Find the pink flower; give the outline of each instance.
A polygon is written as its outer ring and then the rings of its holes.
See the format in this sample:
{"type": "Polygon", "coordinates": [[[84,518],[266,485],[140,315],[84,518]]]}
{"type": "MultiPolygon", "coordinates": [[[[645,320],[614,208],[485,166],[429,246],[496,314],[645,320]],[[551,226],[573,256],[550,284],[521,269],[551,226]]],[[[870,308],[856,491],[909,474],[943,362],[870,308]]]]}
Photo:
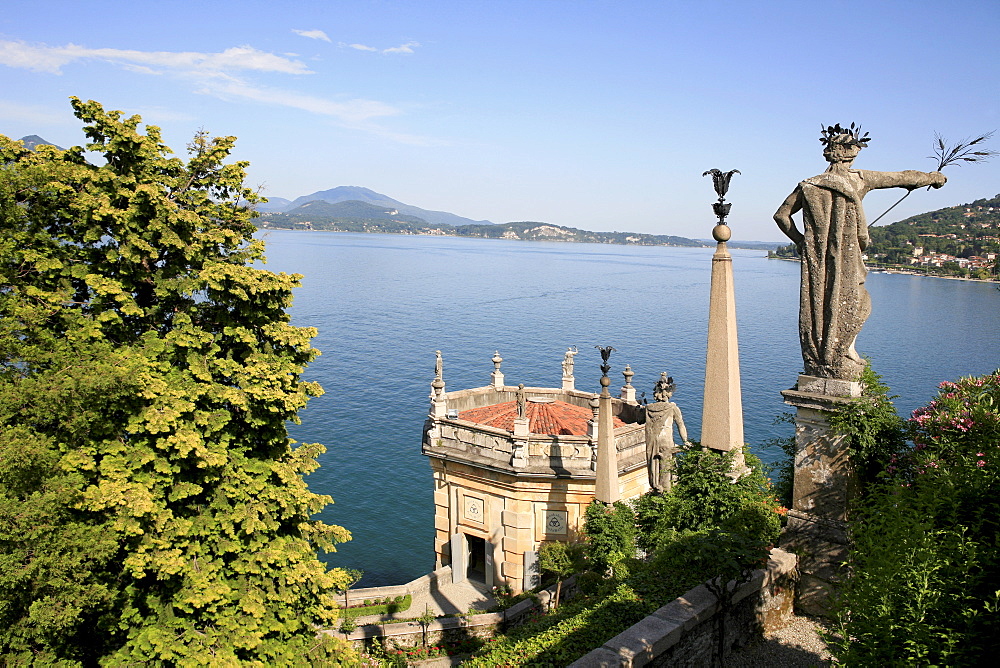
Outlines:
{"type": "Polygon", "coordinates": [[[977,452],[976,455],[978,457],[983,457],[984,455],[984,453],[982,452],[977,452]]]}
{"type": "Polygon", "coordinates": [[[981,467],[985,466],[985,461],[983,460],[979,460],[977,463],[977,467],[981,467]]]}

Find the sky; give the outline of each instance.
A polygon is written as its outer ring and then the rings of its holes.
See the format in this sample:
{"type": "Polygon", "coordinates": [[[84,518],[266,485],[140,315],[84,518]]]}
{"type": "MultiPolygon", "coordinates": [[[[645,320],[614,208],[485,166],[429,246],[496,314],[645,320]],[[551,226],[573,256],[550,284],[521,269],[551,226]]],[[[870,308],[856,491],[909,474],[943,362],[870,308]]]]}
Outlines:
{"type": "MultiPolygon", "coordinates": [[[[163,130],[165,142],[180,154],[197,130],[239,137],[233,158],[250,161],[248,185],[287,199],[342,185],[363,186],[408,204],[491,222],[538,221],[597,231],[630,231],[708,239],[715,221],[711,206],[716,197],[706,169],[737,170],[728,193],[733,240],[782,241],[771,215],[798,182],[825,170],[818,136],[822,125],[860,123],[873,138],[854,166],[873,170],[931,169],[935,132],[951,143],[1000,128],[1000,1],[982,1],[674,2],[667,0],[332,0],[297,2],[149,0],[7,0],[0,15],[0,133],[16,139],[33,133],[66,148],[86,141],[67,99],[74,95],[135,115],[163,130]]],[[[916,191],[879,224],[1000,193],[1000,157],[990,162],[945,168],[949,183],[939,191],[916,191]]],[[[870,221],[905,191],[879,191],[865,197],[870,221]]]]}

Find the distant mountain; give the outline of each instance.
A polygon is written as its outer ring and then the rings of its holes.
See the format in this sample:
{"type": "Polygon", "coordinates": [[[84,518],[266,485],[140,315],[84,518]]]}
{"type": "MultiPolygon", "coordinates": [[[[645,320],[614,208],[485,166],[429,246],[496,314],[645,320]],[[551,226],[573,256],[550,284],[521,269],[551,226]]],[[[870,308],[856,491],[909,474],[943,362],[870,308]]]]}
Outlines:
{"type": "Polygon", "coordinates": [[[291,206],[291,201],[287,199],[279,197],[267,197],[268,202],[264,203],[258,203],[255,209],[261,212],[279,212],[286,211],[291,206]]]}
{"type": "Polygon", "coordinates": [[[66,150],[46,140],[37,135],[28,135],[20,139],[26,148],[33,150],[41,145],[49,145],[61,150],[66,150]]]}
{"type": "Polygon", "coordinates": [[[332,203],[321,200],[313,200],[284,213],[263,213],[259,219],[260,227],[276,229],[303,229],[351,232],[457,236],[514,240],[578,242],[643,245],[704,246],[708,244],[683,237],[622,232],[594,232],[539,222],[514,222],[501,224],[477,223],[457,226],[434,224],[415,216],[405,214],[398,208],[390,208],[360,201],[351,201],[332,203]]]}
{"type": "MultiPolygon", "coordinates": [[[[701,247],[714,246],[715,241],[693,240],[685,237],[627,232],[595,232],[540,222],[527,221],[496,224],[486,221],[474,221],[446,212],[425,210],[399,201],[363,187],[341,186],[288,201],[282,198],[273,198],[265,205],[258,207],[262,214],[258,221],[260,228],[324,230],[347,232],[458,236],[517,240],[579,242],[636,245],[660,245],[701,247]]],[[[775,249],[779,243],[747,242],[731,242],[730,248],[775,249]]]]}
{"type": "Polygon", "coordinates": [[[434,225],[458,226],[468,224],[491,224],[486,220],[477,221],[442,211],[426,210],[415,206],[409,205],[364,187],[350,186],[341,186],[299,197],[283,207],[273,206],[277,202],[288,202],[280,198],[269,198],[269,203],[258,210],[287,213],[311,201],[321,200],[334,204],[347,201],[355,201],[364,202],[388,209],[395,209],[401,214],[414,216],[434,225]]]}

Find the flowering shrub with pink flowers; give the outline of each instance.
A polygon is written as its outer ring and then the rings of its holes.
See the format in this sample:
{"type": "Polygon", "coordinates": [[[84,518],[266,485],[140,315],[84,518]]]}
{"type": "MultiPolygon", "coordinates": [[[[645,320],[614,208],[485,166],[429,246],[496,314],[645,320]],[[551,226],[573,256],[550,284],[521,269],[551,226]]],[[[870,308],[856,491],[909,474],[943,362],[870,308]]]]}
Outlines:
{"type": "Polygon", "coordinates": [[[877,484],[872,486],[855,514],[852,530],[854,546],[849,560],[850,576],[843,587],[837,639],[831,638],[833,652],[843,665],[988,665],[1000,652],[1000,539],[1000,370],[992,374],[940,383],[938,394],[925,406],[914,411],[903,427],[911,446],[890,456],[877,484]]]}
{"type": "MultiPolygon", "coordinates": [[[[946,381],[940,384],[938,396],[927,405],[914,411],[908,425],[914,447],[904,460],[890,463],[891,473],[918,476],[946,467],[952,474],[995,477],[1000,466],[1000,370],[988,376],[963,378],[955,382],[946,381]]],[[[979,480],[974,477],[968,481],[979,480]]]]}

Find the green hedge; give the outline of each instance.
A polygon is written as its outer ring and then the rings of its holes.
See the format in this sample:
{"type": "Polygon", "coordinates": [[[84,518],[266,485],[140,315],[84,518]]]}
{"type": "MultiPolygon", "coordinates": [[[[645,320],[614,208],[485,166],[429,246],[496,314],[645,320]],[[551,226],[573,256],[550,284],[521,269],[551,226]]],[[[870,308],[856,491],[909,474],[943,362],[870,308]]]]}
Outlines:
{"type": "Polygon", "coordinates": [[[412,601],[412,596],[408,594],[404,596],[392,598],[388,597],[379,602],[379,599],[369,602],[366,598],[364,605],[345,608],[340,608],[340,619],[347,616],[356,617],[374,615],[394,614],[404,612],[410,608],[412,601]]]}

